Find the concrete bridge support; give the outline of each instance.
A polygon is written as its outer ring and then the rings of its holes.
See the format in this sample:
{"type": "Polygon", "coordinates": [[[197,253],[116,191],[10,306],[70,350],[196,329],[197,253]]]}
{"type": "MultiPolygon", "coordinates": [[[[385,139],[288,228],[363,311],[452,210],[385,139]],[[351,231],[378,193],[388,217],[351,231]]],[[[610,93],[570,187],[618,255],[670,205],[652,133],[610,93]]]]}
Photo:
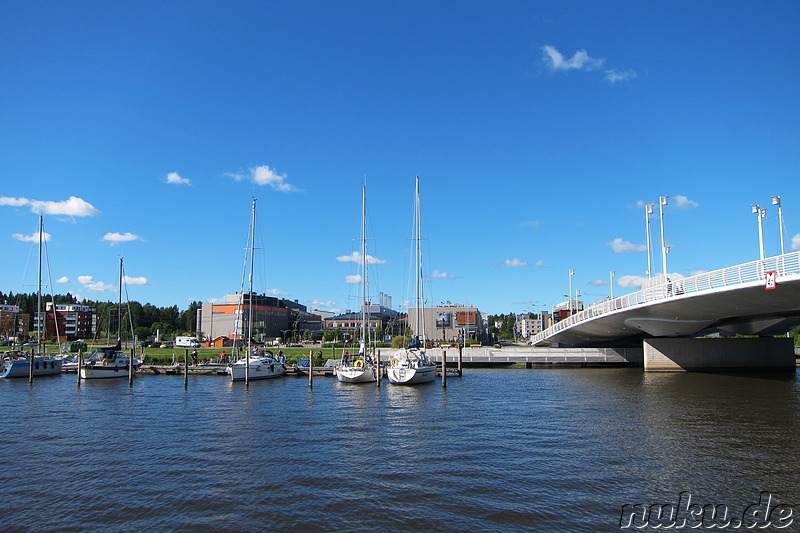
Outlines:
{"type": "Polygon", "coordinates": [[[780,369],[795,370],[794,346],[792,338],[778,338],[764,337],[762,338],[652,338],[643,341],[645,371],[707,371],[711,370],[724,371],[780,369]]]}

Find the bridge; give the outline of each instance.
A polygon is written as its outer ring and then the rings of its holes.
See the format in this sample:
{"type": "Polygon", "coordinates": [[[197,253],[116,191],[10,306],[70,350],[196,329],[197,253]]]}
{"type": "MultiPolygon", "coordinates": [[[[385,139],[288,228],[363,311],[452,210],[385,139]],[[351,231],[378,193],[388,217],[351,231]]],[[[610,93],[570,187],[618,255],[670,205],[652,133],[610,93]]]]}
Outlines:
{"type": "Polygon", "coordinates": [[[615,298],[602,300],[544,330],[532,339],[534,346],[589,347],[615,347],[643,345],[645,353],[645,370],[655,370],[748,367],[775,367],[794,366],[794,352],[791,339],[774,339],[769,336],[784,334],[800,323],[800,252],[793,252],[718,270],[682,278],[661,275],[639,291],[615,298]],[[716,333],[755,335],[763,339],[700,339],[716,333]]]}

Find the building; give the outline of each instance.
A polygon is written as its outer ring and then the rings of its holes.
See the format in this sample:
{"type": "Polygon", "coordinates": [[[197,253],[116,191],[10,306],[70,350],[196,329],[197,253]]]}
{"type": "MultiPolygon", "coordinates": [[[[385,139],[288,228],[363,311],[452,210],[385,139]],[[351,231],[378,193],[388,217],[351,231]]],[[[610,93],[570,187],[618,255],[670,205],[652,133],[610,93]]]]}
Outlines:
{"type": "MultiPolygon", "coordinates": [[[[97,328],[97,315],[94,308],[77,304],[57,304],[53,313],[53,302],[46,302],[44,327],[42,329],[46,338],[51,339],[58,337],[59,342],[86,339],[92,339],[97,328]]],[[[35,313],[34,322],[41,324],[39,313],[35,313]]]]}
{"type": "MultiPolygon", "coordinates": [[[[448,302],[438,307],[423,308],[424,329],[427,340],[437,343],[450,343],[462,340],[472,340],[483,342],[488,339],[488,325],[486,315],[481,313],[477,308],[448,302]]],[[[421,335],[423,328],[417,323],[419,314],[416,308],[409,308],[408,313],[409,326],[414,336],[421,335]]]]}
{"type": "Polygon", "coordinates": [[[515,330],[517,339],[529,339],[548,327],[551,320],[551,315],[547,312],[541,312],[540,314],[528,313],[516,315],[515,326],[515,330]]]}
{"type": "Polygon", "coordinates": [[[322,330],[322,319],[317,315],[308,312],[306,307],[298,302],[249,292],[242,294],[227,294],[222,304],[204,303],[198,311],[198,333],[211,340],[223,336],[232,339],[242,339],[251,330],[255,341],[262,341],[278,339],[286,341],[292,338],[297,339],[320,335],[322,330]],[[248,326],[248,321],[252,316],[252,331],[248,326]]]}
{"type": "Polygon", "coordinates": [[[582,300],[574,299],[554,305],[552,309],[554,321],[557,322],[566,318],[573,314],[584,310],[584,303],[582,300]]]}
{"type": "Polygon", "coordinates": [[[0,306],[0,335],[6,339],[11,338],[20,338],[27,339],[31,326],[29,313],[20,313],[20,306],[4,304],[0,306]]]}
{"type": "MultiPolygon", "coordinates": [[[[373,340],[379,329],[383,334],[379,342],[389,342],[393,336],[402,334],[400,313],[380,304],[366,304],[368,336],[373,340]]],[[[340,336],[339,341],[360,339],[361,319],[361,312],[354,312],[349,311],[325,319],[325,329],[329,331],[336,331],[340,336]]],[[[387,300],[380,300],[387,303],[392,299],[387,300]]]]}

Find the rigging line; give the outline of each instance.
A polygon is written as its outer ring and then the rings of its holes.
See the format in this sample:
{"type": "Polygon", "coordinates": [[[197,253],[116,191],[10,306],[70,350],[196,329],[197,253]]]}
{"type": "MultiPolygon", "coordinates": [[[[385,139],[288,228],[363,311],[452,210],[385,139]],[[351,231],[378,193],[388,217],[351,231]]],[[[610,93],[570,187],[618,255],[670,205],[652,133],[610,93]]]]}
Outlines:
{"type": "Polygon", "coordinates": [[[122,282],[124,289],[129,322],[130,328],[131,339],[134,339],[133,327],[132,316],[131,304],[128,292],[128,286],[125,280],[124,268],[123,266],[122,273],[123,273],[122,278],[122,282]]]}
{"type": "MultiPolygon", "coordinates": [[[[47,244],[47,240],[43,239],[43,244],[46,268],[47,268],[48,278],[50,291],[54,325],[56,337],[56,344],[60,343],[60,339],[57,316],[57,312],[54,291],[54,287],[52,279],[52,273],[49,260],[49,250],[47,244]]],[[[46,319],[45,320],[45,336],[46,334],[46,319]]],[[[44,316],[46,317],[46,311],[44,316]]]]}

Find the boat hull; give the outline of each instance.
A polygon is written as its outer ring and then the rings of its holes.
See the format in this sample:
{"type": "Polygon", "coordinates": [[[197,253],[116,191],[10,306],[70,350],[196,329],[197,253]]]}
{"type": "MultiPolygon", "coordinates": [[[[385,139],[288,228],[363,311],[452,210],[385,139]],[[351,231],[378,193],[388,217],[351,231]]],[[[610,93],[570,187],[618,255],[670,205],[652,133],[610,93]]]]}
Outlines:
{"type": "MultiPolygon", "coordinates": [[[[80,378],[85,380],[92,379],[104,379],[127,378],[129,375],[128,365],[108,366],[84,364],[80,369],[80,378]]],[[[136,372],[136,368],[134,365],[133,371],[134,375],[136,372]]]]}
{"type": "Polygon", "coordinates": [[[339,382],[354,383],[360,383],[377,382],[377,368],[373,365],[365,365],[367,366],[359,367],[355,366],[341,367],[341,366],[336,369],[336,376],[339,382]]]}
{"type": "MultiPolygon", "coordinates": [[[[33,375],[36,377],[50,375],[57,375],[61,374],[62,368],[62,360],[53,358],[35,358],[34,362],[33,375]]],[[[4,378],[14,378],[29,377],[30,373],[30,361],[26,359],[17,359],[6,364],[5,370],[2,376],[4,378]]]]}
{"type": "Polygon", "coordinates": [[[435,380],[437,365],[428,365],[415,368],[407,367],[389,367],[387,370],[387,375],[391,383],[396,384],[411,385],[430,382],[435,380]]]}
{"type": "MultiPolygon", "coordinates": [[[[258,380],[276,378],[280,377],[284,375],[284,368],[282,364],[275,362],[273,363],[250,363],[249,380],[258,380]]],[[[246,364],[234,364],[229,367],[229,373],[233,382],[245,381],[246,377],[246,364]]]]}

